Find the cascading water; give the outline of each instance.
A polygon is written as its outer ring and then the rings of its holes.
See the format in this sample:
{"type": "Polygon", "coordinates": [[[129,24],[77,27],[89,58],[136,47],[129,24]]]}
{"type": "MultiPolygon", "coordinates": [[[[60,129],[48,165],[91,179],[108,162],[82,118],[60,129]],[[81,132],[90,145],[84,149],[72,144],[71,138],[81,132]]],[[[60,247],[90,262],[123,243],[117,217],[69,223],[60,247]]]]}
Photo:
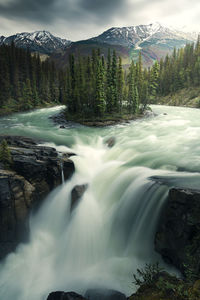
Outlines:
{"type": "Polygon", "coordinates": [[[63,165],[62,156],[60,160],[60,164],[61,176],[62,183],[63,185],[65,181],[64,174],[63,165]]]}
{"type": "MultiPolygon", "coordinates": [[[[135,122],[127,126],[117,126],[104,129],[90,129],[83,127],[62,130],[51,125],[51,132],[46,133],[48,144],[56,146],[60,152],[69,150],[76,153],[72,158],[76,167],[76,171],[73,177],[55,190],[48,196],[40,210],[30,218],[30,240],[28,244],[20,245],[15,253],[9,255],[0,266],[0,299],[9,300],[46,300],[48,293],[57,290],[73,290],[82,294],[89,288],[94,287],[112,288],[123,292],[128,295],[133,293],[132,274],[146,263],[158,261],[162,263],[161,258],[153,251],[153,240],[157,223],[170,186],[181,185],[192,187],[198,187],[200,164],[196,162],[199,149],[198,136],[200,131],[199,124],[194,116],[199,116],[199,111],[190,110],[195,115],[189,117],[185,114],[188,110],[179,108],[180,116],[176,112],[172,113],[169,108],[159,108],[154,108],[159,113],[166,109],[171,116],[161,116],[135,122]],[[88,183],[88,187],[75,209],[71,213],[71,192],[74,186],[88,183]],[[108,149],[104,142],[106,138],[113,135],[118,139],[114,148],[108,149]],[[170,142],[176,137],[177,145],[170,142]],[[178,172],[179,168],[187,170],[187,172],[178,172]]],[[[49,126],[48,115],[52,112],[52,108],[48,112],[40,110],[32,113],[32,123],[26,114],[16,115],[7,124],[7,133],[13,133],[16,129],[18,134],[36,136],[37,131],[40,137],[49,126]],[[37,128],[37,119],[43,117],[42,126],[37,128]],[[30,123],[28,133],[26,123],[28,118],[30,123]]],[[[5,124],[5,120],[0,120],[0,124],[5,124]]]]}

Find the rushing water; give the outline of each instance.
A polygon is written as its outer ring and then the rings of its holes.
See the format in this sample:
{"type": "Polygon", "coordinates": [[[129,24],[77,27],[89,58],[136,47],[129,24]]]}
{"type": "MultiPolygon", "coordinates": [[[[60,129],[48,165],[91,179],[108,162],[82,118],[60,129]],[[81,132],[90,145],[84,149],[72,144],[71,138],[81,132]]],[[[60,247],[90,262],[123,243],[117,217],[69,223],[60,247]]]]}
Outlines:
{"type": "Polygon", "coordinates": [[[0,299],[7,300],[45,300],[49,292],[57,290],[73,290],[82,294],[90,287],[101,287],[117,289],[129,295],[134,289],[132,282],[132,274],[146,263],[158,261],[162,262],[161,258],[153,251],[153,238],[162,207],[166,198],[170,186],[180,186],[198,188],[200,180],[200,141],[200,111],[195,109],[153,106],[156,116],[136,121],[129,124],[113,126],[106,128],[92,128],[71,125],[66,129],[61,129],[53,124],[47,117],[59,111],[62,107],[38,110],[30,113],[18,114],[0,119],[0,133],[33,137],[43,140],[49,145],[56,147],[60,151],[68,151],[76,153],[72,158],[76,167],[76,171],[72,179],[56,189],[49,195],[36,215],[32,215],[30,221],[30,243],[19,246],[15,253],[9,255],[0,266],[0,299]],[[70,214],[70,195],[72,189],[75,185],[89,183],[88,188],[76,209],[70,214]],[[113,136],[117,139],[113,148],[108,148],[105,144],[106,139],[113,136]]]}

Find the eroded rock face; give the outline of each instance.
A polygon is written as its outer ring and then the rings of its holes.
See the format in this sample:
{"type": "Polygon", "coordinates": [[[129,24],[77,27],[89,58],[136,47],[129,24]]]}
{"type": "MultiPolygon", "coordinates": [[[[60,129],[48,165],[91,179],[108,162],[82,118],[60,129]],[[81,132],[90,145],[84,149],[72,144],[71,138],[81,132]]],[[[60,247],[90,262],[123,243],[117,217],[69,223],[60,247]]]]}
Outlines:
{"type": "Polygon", "coordinates": [[[164,259],[166,261],[177,267],[181,272],[187,276],[189,276],[188,271],[198,278],[200,275],[200,191],[188,189],[172,188],[169,192],[168,202],[167,203],[162,217],[161,222],[155,237],[155,250],[160,253],[164,259]]]}
{"type": "MultiPolygon", "coordinates": [[[[0,143],[2,139],[6,139],[10,149],[12,156],[13,163],[9,170],[5,169],[2,163],[0,165],[0,258],[3,258],[7,254],[15,249],[18,243],[26,240],[28,235],[29,230],[27,221],[31,208],[35,205],[40,203],[50,191],[62,183],[61,166],[61,158],[58,153],[54,148],[42,146],[38,146],[36,141],[28,138],[20,137],[0,136],[0,143]]],[[[62,159],[63,171],[65,180],[69,179],[72,175],[75,169],[73,162],[66,156],[62,159]]]]}
{"type": "Polygon", "coordinates": [[[23,241],[27,238],[28,230],[28,226],[27,219],[29,210],[33,202],[37,200],[37,195],[36,190],[33,185],[32,185],[21,176],[12,171],[0,170],[0,258],[3,258],[5,255],[14,250],[18,243],[23,241]]]}

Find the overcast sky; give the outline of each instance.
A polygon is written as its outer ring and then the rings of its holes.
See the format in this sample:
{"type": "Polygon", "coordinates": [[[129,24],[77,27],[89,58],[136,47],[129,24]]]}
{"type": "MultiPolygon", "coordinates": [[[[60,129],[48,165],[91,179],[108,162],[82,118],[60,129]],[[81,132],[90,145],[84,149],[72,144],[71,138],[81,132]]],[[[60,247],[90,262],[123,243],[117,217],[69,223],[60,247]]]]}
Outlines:
{"type": "Polygon", "coordinates": [[[99,34],[111,27],[118,26],[118,27],[144,24],[148,24],[157,21],[169,25],[177,27],[184,27],[188,30],[200,31],[200,0],[0,0],[0,35],[7,36],[19,32],[41,30],[47,30],[58,36],[72,40],[76,40],[85,39],[99,34]]]}

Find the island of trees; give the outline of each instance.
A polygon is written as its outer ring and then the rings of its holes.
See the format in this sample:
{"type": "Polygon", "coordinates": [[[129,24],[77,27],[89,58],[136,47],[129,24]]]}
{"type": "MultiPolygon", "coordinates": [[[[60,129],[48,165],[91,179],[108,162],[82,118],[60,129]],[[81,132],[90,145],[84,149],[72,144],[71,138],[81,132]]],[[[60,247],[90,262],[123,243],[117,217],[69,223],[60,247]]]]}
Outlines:
{"type": "Polygon", "coordinates": [[[30,51],[18,48],[13,44],[10,46],[2,45],[0,48],[0,113],[4,113],[12,111],[23,111],[38,107],[42,107],[48,105],[54,105],[59,103],[66,104],[67,108],[67,118],[77,120],[81,118],[107,118],[114,115],[124,115],[134,116],[146,108],[148,103],[158,103],[161,97],[174,94],[179,90],[190,87],[195,87],[200,85],[200,39],[199,36],[196,44],[188,44],[183,48],[178,50],[174,49],[173,54],[155,62],[151,68],[143,68],[141,53],[136,63],[132,62],[128,70],[123,70],[121,57],[117,57],[116,52],[108,51],[107,57],[101,54],[101,49],[92,50],[91,56],[86,57],[70,55],[68,66],[65,70],[61,70],[57,69],[54,63],[48,59],[44,61],[41,60],[38,54],[31,54],[30,51]]]}

